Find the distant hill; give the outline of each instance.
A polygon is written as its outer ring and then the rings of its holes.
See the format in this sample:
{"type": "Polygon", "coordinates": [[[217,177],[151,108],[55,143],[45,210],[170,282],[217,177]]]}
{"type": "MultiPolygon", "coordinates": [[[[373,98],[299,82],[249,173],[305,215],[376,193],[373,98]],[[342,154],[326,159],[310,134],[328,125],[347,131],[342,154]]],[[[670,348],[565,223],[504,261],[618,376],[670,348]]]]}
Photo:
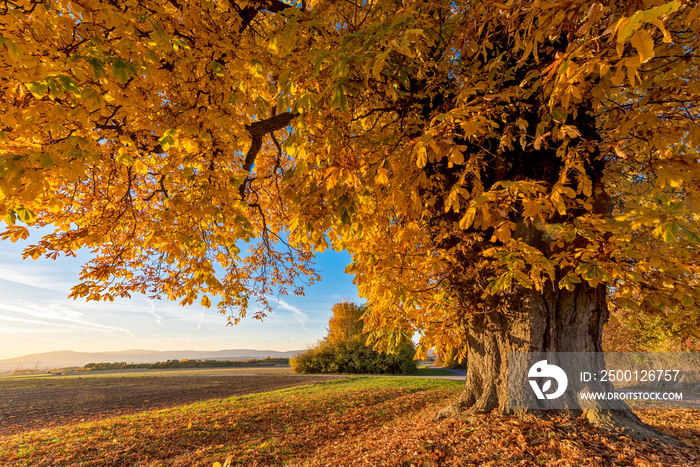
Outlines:
{"type": "Polygon", "coordinates": [[[153,363],[176,359],[205,360],[238,360],[261,359],[269,356],[273,358],[291,358],[302,350],[279,352],[281,351],[242,349],[234,349],[214,351],[195,351],[191,350],[173,351],[163,351],[141,350],[130,350],[110,352],[86,352],[60,351],[32,354],[14,358],[0,360],[0,372],[22,369],[33,369],[46,370],[54,368],[77,366],[81,367],[89,363],[108,363],[115,362],[138,363],[153,363]]]}

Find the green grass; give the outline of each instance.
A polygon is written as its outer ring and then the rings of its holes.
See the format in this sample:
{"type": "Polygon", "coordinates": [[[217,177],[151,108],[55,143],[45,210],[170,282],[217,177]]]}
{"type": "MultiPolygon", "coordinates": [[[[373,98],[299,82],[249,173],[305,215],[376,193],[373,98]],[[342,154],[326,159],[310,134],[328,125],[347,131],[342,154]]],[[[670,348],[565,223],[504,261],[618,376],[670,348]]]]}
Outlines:
{"type": "Polygon", "coordinates": [[[456,374],[447,370],[442,369],[430,368],[423,367],[423,368],[419,367],[414,375],[419,376],[457,376],[456,374]]]}
{"type": "Polygon", "coordinates": [[[273,398],[285,395],[295,396],[314,395],[328,395],[341,394],[349,391],[400,390],[413,392],[417,391],[438,390],[461,388],[463,384],[459,381],[436,379],[366,376],[355,376],[311,385],[299,386],[266,393],[253,394],[241,396],[231,399],[260,399],[273,398]]]}

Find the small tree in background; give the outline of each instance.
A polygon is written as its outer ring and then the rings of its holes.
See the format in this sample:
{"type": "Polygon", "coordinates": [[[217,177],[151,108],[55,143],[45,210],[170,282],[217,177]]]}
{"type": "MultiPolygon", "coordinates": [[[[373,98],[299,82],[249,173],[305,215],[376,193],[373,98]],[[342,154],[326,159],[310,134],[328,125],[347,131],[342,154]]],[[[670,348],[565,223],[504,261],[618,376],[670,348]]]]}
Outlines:
{"type": "Polygon", "coordinates": [[[406,374],[416,372],[415,349],[407,335],[402,336],[403,341],[393,353],[380,352],[366,345],[361,318],[367,310],[367,305],[358,305],[350,301],[338,302],[332,307],[333,315],[329,320],[328,333],[326,337],[315,346],[289,360],[290,364],[296,373],[350,373],[373,374],[406,374]]]}
{"type": "Polygon", "coordinates": [[[343,301],[334,304],[332,308],[333,315],[329,321],[328,326],[328,334],[325,341],[332,342],[348,341],[357,338],[362,338],[364,322],[361,319],[367,309],[366,304],[358,305],[353,302],[347,301],[343,301]]]}

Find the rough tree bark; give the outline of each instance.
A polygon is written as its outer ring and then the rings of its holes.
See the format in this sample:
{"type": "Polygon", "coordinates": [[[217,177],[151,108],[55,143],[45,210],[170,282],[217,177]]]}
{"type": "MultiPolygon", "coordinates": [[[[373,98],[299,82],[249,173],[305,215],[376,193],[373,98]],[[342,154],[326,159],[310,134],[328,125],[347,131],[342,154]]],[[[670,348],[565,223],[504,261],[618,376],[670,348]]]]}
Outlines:
{"type": "MultiPolygon", "coordinates": [[[[467,373],[465,387],[458,400],[438,413],[437,419],[450,417],[467,418],[469,414],[496,411],[502,414],[524,415],[529,412],[539,415],[546,415],[546,411],[515,411],[509,408],[508,382],[509,370],[508,352],[602,352],[602,335],[603,327],[608,318],[606,299],[606,289],[604,285],[593,288],[583,283],[572,291],[548,288],[542,293],[532,290],[519,289],[510,294],[494,297],[488,305],[488,312],[468,317],[465,329],[468,344],[467,359],[467,373]]],[[[591,423],[611,430],[621,428],[637,439],[653,438],[674,444],[674,439],[646,425],[627,408],[624,401],[617,402],[614,410],[598,408],[581,410],[572,399],[568,414],[585,417],[591,423]]],[[[589,391],[611,392],[614,387],[608,382],[596,381],[585,383],[589,391]]],[[[531,391],[530,387],[523,380],[522,391],[531,391]]],[[[575,394],[580,390],[573,381],[572,388],[575,394]]]]}

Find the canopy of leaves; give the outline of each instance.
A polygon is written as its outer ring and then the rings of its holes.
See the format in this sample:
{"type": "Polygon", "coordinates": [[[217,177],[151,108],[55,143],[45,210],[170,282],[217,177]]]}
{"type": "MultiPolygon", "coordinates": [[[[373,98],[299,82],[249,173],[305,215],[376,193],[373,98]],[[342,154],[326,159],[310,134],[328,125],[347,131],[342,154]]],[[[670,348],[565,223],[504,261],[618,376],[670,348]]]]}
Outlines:
{"type": "Polygon", "coordinates": [[[542,2],[314,1],[294,5],[278,1],[18,1],[0,5],[0,214],[7,225],[3,236],[13,240],[28,236],[26,225],[54,226],[54,230],[24,252],[27,257],[56,256],[86,247],[95,253],[71,295],[96,300],[142,292],[209,306],[214,295],[221,311],[245,313],[252,297],[263,303],[275,287],[300,293],[304,280],[317,278],[310,264],[314,252],[330,247],[351,251],[358,290],[372,305],[367,317],[375,339],[419,329],[424,346],[458,346],[464,317],[480,308],[483,299],[519,287],[543,290],[548,284],[574,291],[578,284],[607,285],[616,304],[639,313],[657,313],[687,333],[698,333],[700,290],[697,286],[700,207],[698,39],[700,7],[687,0],[600,3],[586,0],[542,2]]]}

